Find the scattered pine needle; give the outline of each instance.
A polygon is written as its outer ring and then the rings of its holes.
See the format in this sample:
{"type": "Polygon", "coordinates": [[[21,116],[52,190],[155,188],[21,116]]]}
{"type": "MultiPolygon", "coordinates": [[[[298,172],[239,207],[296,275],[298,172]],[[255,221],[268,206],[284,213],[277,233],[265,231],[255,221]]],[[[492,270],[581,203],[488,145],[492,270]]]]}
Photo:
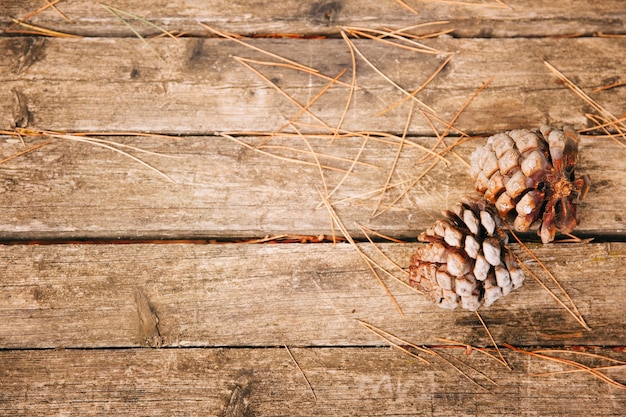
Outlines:
{"type": "Polygon", "coordinates": [[[11,33],[18,33],[27,34],[42,35],[51,37],[66,38],[82,38],[82,36],[52,30],[26,23],[22,21],[12,18],[13,23],[17,26],[23,27],[30,30],[26,31],[13,29],[7,29],[6,32],[11,33]]]}
{"type": "Polygon", "coordinates": [[[56,4],[60,2],[60,0],[56,0],[50,1],[51,0],[46,0],[47,3],[49,7],[53,9],[61,18],[68,22],[72,22],[70,18],[62,12],[56,7],[56,4]]]}
{"type": "MultiPolygon", "coordinates": [[[[328,199],[328,188],[326,180],[322,166],[320,163],[314,150],[310,143],[305,136],[301,134],[301,133],[296,127],[292,125],[296,132],[303,140],[313,156],[318,169],[324,190],[325,199],[328,199]]],[[[334,220],[331,214],[329,212],[329,218],[331,230],[331,234],[334,242],[335,242],[335,235],[334,220]]]]}
{"type": "Polygon", "coordinates": [[[291,96],[288,94],[275,83],[271,79],[248,63],[247,64],[246,60],[239,57],[234,57],[232,58],[250,70],[271,86],[287,99],[294,104],[301,110],[310,116],[324,127],[329,131],[333,131],[333,129],[324,121],[291,96]]]}
{"type": "Polygon", "coordinates": [[[500,358],[499,362],[504,365],[507,369],[511,370],[510,366],[509,365],[503,356],[496,342],[486,324],[481,316],[478,311],[475,311],[475,314],[481,323],[487,334],[490,340],[498,354],[500,358]]]}
{"type": "Polygon", "coordinates": [[[391,79],[379,69],[357,48],[349,37],[348,37],[343,30],[341,33],[343,38],[360,57],[378,74],[389,83],[404,94],[414,100],[418,105],[432,113],[436,113],[431,107],[424,103],[420,100],[413,96],[407,91],[391,79]]]}
{"type": "Polygon", "coordinates": [[[410,93],[410,96],[406,96],[397,101],[386,108],[375,114],[375,118],[388,112],[402,104],[409,99],[425,89],[425,88],[447,65],[452,59],[454,55],[450,54],[444,61],[421,85],[410,93]]]}
{"type": "MultiPolygon", "coordinates": [[[[161,34],[179,42],[180,41],[178,37],[174,35],[170,32],[154,23],[142,17],[128,12],[108,5],[99,4],[104,8],[111,13],[118,16],[123,15],[127,16],[142,22],[155,29],[162,33],[161,34]]],[[[137,36],[142,37],[134,31],[133,31],[137,36]]]]}
{"type": "Polygon", "coordinates": [[[598,92],[615,88],[619,87],[626,86],[626,82],[617,82],[607,85],[598,87],[591,91],[595,93],[598,92]]]}
{"type": "MultiPolygon", "coordinates": [[[[224,133],[219,133],[219,137],[220,136],[235,142],[245,147],[261,154],[275,158],[281,160],[295,163],[310,166],[317,166],[316,163],[282,156],[267,152],[257,148],[228,134],[224,133]]],[[[331,166],[323,165],[321,166],[326,169],[345,173],[347,171],[343,169],[331,166]]]]}
{"type": "Polygon", "coordinates": [[[299,110],[297,114],[291,117],[287,123],[280,127],[274,132],[276,135],[282,131],[287,127],[291,125],[303,114],[309,110],[311,106],[325,94],[337,81],[346,71],[346,69],[344,69],[323,88],[304,106],[299,110]]]}
{"type": "Polygon", "coordinates": [[[345,73],[346,69],[342,70],[340,74],[334,78],[327,75],[321,73],[317,70],[312,70],[307,67],[303,67],[291,64],[292,63],[284,63],[268,61],[263,61],[246,58],[238,56],[232,56],[240,61],[248,62],[248,63],[257,65],[278,67],[290,69],[303,72],[310,75],[329,81],[331,85],[336,83],[336,84],[351,88],[351,85],[344,82],[338,80],[345,73]]]}
{"type": "MultiPolygon", "coordinates": [[[[617,381],[602,373],[599,369],[590,367],[579,362],[572,360],[545,354],[546,352],[550,352],[549,350],[533,351],[527,351],[504,343],[504,346],[515,352],[516,352],[542,359],[567,365],[575,367],[580,371],[588,372],[588,373],[604,382],[622,390],[626,390],[626,384],[617,381]]],[[[577,354],[577,352],[572,351],[567,353],[577,354]]],[[[612,360],[609,358],[603,357],[603,359],[612,360]]],[[[561,350],[557,350],[556,352],[564,352],[561,350]]]]}
{"type": "MultiPolygon", "coordinates": [[[[408,275],[408,272],[387,256],[373,241],[367,233],[364,227],[359,225],[363,234],[376,251],[385,259],[390,263],[404,275],[408,275]]],[[[400,279],[388,271],[378,264],[374,264],[389,276],[411,290],[420,294],[424,294],[416,288],[411,286],[404,280],[400,279]]]]}
{"type": "Polygon", "coordinates": [[[419,12],[412,7],[408,5],[405,1],[401,0],[396,0],[397,3],[404,8],[408,10],[416,15],[419,15],[419,12]]]}
{"type": "Polygon", "coordinates": [[[299,370],[305,381],[315,401],[317,401],[317,397],[315,392],[312,387],[308,378],[303,370],[295,358],[287,345],[284,345],[284,346],[293,362],[296,366],[298,370],[299,370]]]}
{"type": "MultiPolygon", "coordinates": [[[[333,190],[328,193],[328,198],[330,198],[343,184],[348,177],[353,171],[359,160],[364,149],[369,140],[369,136],[366,136],[363,141],[361,146],[358,152],[347,171],[341,179],[333,189],[333,190]]],[[[324,203],[320,203],[319,207],[324,203]]]]}
{"type": "Polygon", "coordinates": [[[371,215],[373,216],[375,215],[383,200],[388,189],[390,183],[395,171],[399,158],[404,147],[404,142],[406,138],[407,133],[409,129],[414,110],[414,102],[411,102],[410,110],[409,110],[400,142],[398,145],[396,154],[389,170],[387,178],[385,184],[371,215]]]}
{"type": "Polygon", "coordinates": [[[485,349],[452,340],[443,338],[437,338],[435,339],[444,342],[449,343],[455,346],[460,346],[465,348],[468,353],[475,351],[487,356],[492,359],[501,364],[502,364],[501,359],[492,354],[485,349]]]}
{"type": "Polygon", "coordinates": [[[341,28],[354,36],[358,36],[374,40],[376,40],[385,44],[415,52],[430,54],[441,54],[442,52],[433,48],[406,37],[387,31],[365,28],[345,26],[341,28]],[[391,38],[399,41],[408,43],[410,45],[406,45],[396,42],[390,41],[386,38],[391,38]]]}
{"type": "MultiPolygon", "coordinates": [[[[356,70],[356,58],[355,53],[350,44],[348,43],[349,50],[351,59],[351,64],[352,72],[351,77],[350,88],[346,102],[343,110],[334,133],[334,136],[330,143],[339,135],[339,131],[343,124],[353,100],[354,96],[354,92],[356,88],[356,79],[357,75],[356,70]]],[[[341,33],[344,40],[346,36],[342,29],[341,33]]]]}
{"type": "Polygon", "coordinates": [[[153,54],[157,56],[161,61],[166,62],[162,55],[140,34],[127,20],[122,17],[122,13],[128,15],[128,13],[120,11],[120,10],[100,3],[101,7],[110,13],[126,26],[132,32],[140,39],[143,44],[147,46],[153,54]]]}
{"type": "Polygon", "coordinates": [[[393,347],[398,349],[423,363],[430,365],[431,363],[405,347],[408,346],[420,352],[434,356],[438,355],[432,349],[419,346],[400,338],[373,325],[357,319],[357,322],[368,330],[387,342],[393,347]],[[401,344],[397,343],[396,341],[400,342],[401,344]]]}
{"type": "Polygon", "coordinates": [[[292,60],[290,60],[279,55],[270,52],[263,49],[242,41],[242,40],[235,36],[224,32],[219,31],[199,21],[198,20],[198,24],[213,33],[219,36],[233,41],[241,45],[289,64],[290,64],[310,73],[319,73],[319,70],[309,67],[292,60]]]}
{"type": "Polygon", "coordinates": [[[11,160],[18,157],[31,152],[42,147],[51,143],[53,142],[49,140],[49,141],[44,142],[33,146],[16,153],[2,160],[0,160],[0,164],[2,164],[11,160]]]}
{"type": "Polygon", "coordinates": [[[521,267],[533,277],[561,306],[565,308],[568,313],[587,330],[591,331],[591,329],[585,321],[571,298],[555,277],[549,270],[529,248],[522,242],[509,225],[505,223],[510,233],[521,247],[526,251],[548,276],[561,292],[570,304],[572,308],[571,309],[551,290],[547,286],[515,255],[516,258],[521,267]]]}
{"type": "Polygon", "coordinates": [[[141,159],[122,150],[120,147],[133,149],[133,150],[160,156],[170,156],[148,151],[138,148],[114,142],[96,138],[91,138],[68,134],[64,134],[51,131],[23,129],[16,129],[16,134],[20,134],[26,136],[44,136],[89,144],[107,149],[120,154],[130,159],[151,170],[169,181],[169,182],[176,183],[173,179],[161,171],[141,159]]]}
{"type": "MultiPolygon", "coordinates": [[[[406,243],[406,242],[383,234],[367,227],[362,225],[359,225],[364,234],[367,232],[386,240],[391,242],[403,244],[406,243]]],[[[400,267],[400,269],[405,270],[400,267]]]]}
{"type": "Polygon", "coordinates": [[[626,125],[623,123],[609,111],[605,109],[595,101],[589,97],[586,93],[552,65],[546,61],[544,61],[545,66],[552,72],[568,87],[584,101],[605,117],[612,127],[618,131],[622,131],[626,130],[626,125]]]}
{"type": "Polygon", "coordinates": [[[327,209],[346,239],[352,246],[364,261],[383,289],[386,294],[400,314],[401,316],[405,316],[397,301],[373,266],[373,262],[359,247],[351,236],[341,220],[336,213],[329,201],[324,196],[320,189],[318,191],[327,209]]]}

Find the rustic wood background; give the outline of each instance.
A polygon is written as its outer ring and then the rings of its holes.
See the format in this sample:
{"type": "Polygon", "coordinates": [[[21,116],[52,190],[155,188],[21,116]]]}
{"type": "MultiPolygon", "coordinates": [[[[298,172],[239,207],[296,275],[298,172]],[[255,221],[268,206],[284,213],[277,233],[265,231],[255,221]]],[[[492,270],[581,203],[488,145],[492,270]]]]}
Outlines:
{"type": "MultiPolygon", "coordinates": [[[[482,138],[502,130],[551,124],[584,129],[594,109],[563,84],[543,63],[550,63],[618,118],[626,111],[626,87],[594,89],[626,81],[626,4],[621,0],[548,1],[460,2],[405,0],[419,15],[393,0],[244,1],[107,1],[106,5],[141,17],[181,37],[165,38],[151,25],[122,14],[149,46],[100,3],[66,0],[28,18],[48,2],[41,0],[3,0],[0,9],[0,130],[0,240],[0,415],[224,415],[624,416],[626,391],[584,372],[548,373],[578,369],[504,348],[509,344],[525,350],[542,349],[595,367],[620,364],[580,353],[593,353],[625,362],[626,237],[624,147],[610,139],[585,135],[581,143],[580,171],[589,174],[594,185],[580,209],[579,236],[595,239],[590,243],[528,244],[560,281],[592,329],[586,331],[534,280],[481,313],[512,370],[475,351],[449,345],[443,338],[479,347],[493,346],[476,316],[462,311],[442,311],[393,279],[381,275],[404,312],[401,316],[352,245],[330,243],[331,223],[318,193],[324,187],[315,158],[322,164],[327,189],[340,185],[329,200],[351,235],[363,241],[362,225],[407,243],[376,243],[380,250],[404,268],[417,245],[414,238],[446,209],[473,190],[464,162],[481,138],[459,145],[403,195],[394,187],[385,194],[381,205],[392,207],[380,215],[371,216],[393,165],[392,183],[415,180],[433,163],[421,149],[437,143],[432,127],[415,106],[398,161],[394,162],[411,107],[409,101],[382,116],[375,115],[404,96],[360,57],[356,55],[356,91],[340,127],[351,134],[331,139],[319,120],[336,128],[345,109],[353,73],[351,51],[339,31],[348,26],[389,31],[441,20],[447,23],[414,29],[414,33],[452,32],[422,42],[440,53],[427,54],[388,45],[374,39],[353,39],[355,47],[381,72],[409,91],[421,86],[450,55],[450,62],[417,97],[448,122],[485,82],[493,78],[460,114],[454,128],[482,138]],[[258,51],[215,35],[199,24],[246,37],[246,43],[319,70],[328,80],[285,66],[252,64],[266,79],[241,64],[235,57],[280,62],[258,51]],[[422,364],[364,328],[361,320],[420,346],[431,346],[442,355],[422,364]],[[345,73],[308,110],[296,120],[301,136],[266,137],[299,113],[299,108],[269,82],[304,106],[345,69],[345,73]],[[152,165],[172,180],[109,148],[75,140],[87,131],[115,135],[101,138],[159,154],[118,147],[152,165]],[[69,38],[22,33],[40,28],[79,36],[69,38]],[[236,244],[266,237],[282,244],[236,244]],[[561,348],[580,352],[575,356],[553,352],[561,348]],[[458,365],[473,380],[463,377],[447,360],[458,365]],[[41,143],[37,150],[4,160],[41,143]],[[21,138],[9,133],[18,128],[25,134],[21,138]],[[29,27],[12,21],[25,18],[29,27]]],[[[402,278],[366,240],[360,248],[402,278]]],[[[528,267],[544,278],[540,266],[518,246],[513,246],[528,267]]],[[[602,372],[624,384],[626,373],[623,366],[602,372]]],[[[459,131],[452,130],[446,145],[455,143],[459,131]]]]}

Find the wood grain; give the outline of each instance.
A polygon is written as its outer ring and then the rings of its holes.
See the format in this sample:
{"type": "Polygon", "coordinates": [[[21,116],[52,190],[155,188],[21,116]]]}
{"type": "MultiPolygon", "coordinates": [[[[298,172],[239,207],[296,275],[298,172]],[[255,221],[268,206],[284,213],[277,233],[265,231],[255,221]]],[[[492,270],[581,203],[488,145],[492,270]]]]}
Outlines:
{"type": "MultiPolygon", "coordinates": [[[[467,357],[463,349],[442,349],[441,353],[464,362],[480,370],[499,385],[495,386],[463,364],[459,365],[486,389],[474,385],[443,361],[434,358],[431,365],[424,365],[395,350],[370,348],[290,349],[312,385],[316,400],[285,349],[281,347],[269,349],[177,349],[0,351],[0,360],[5,366],[0,372],[1,414],[8,415],[48,416],[52,414],[161,416],[180,415],[248,416],[253,415],[325,416],[330,415],[426,415],[430,416],[473,415],[508,416],[530,415],[572,416],[621,416],[626,399],[626,392],[612,387],[586,374],[578,373],[537,377],[537,373],[571,369],[510,352],[504,352],[513,369],[508,372],[502,365],[475,352],[467,357]]],[[[592,352],[625,359],[607,349],[592,352]]],[[[610,375],[619,379],[614,371],[610,375]]]]}
{"type": "MultiPolygon", "coordinates": [[[[27,239],[228,239],[281,234],[330,235],[332,231],[326,208],[319,207],[322,184],[318,168],[273,158],[221,137],[189,137],[178,139],[121,137],[107,139],[170,156],[164,157],[129,151],[170,176],[177,184],[172,184],[149,169],[108,149],[60,139],[35,151],[0,165],[0,174],[4,176],[0,204],[3,216],[0,222],[0,235],[4,240],[27,239]]],[[[393,208],[372,219],[372,214],[385,184],[400,143],[383,143],[370,140],[362,150],[363,138],[338,139],[331,145],[327,139],[311,139],[310,143],[322,164],[347,171],[360,151],[359,164],[342,184],[345,173],[326,169],[324,173],[328,189],[342,185],[330,198],[351,235],[363,237],[359,223],[396,238],[413,239],[440,216],[441,211],[454,205],[464,196],[474,194],[466,165],[454,156],[448,156],[450,167],[441,163],[409,189],[405,196],[393,203],[432,164],[432,160],[417,164],[426,154],[414,145],[404,146],[391,183],[410,182],[386,192],[381,208],[393,204],[393,208]]],[[[579,172],[588,174],[592,180],[591,190],[579,210],[580,224],[576,233],[595,236],[620,235],[626,231],[626,219],[613,197],[626,188],[626,180],[622,174],[624,149],[612,141],[586,138],[581,143],[579,172]]],[[[301,137],[270,140],[262,150],[315,164],[315,159],[304,153],[310,151],[301,137]],[[284,148],[297,149],[299,153],[284,148]]],[[[0,158],[8,157],[24,149],[19,139],[3,137],[0,158]]],[[[458,146],[457,153],[466,159],[481,140],[458,146]]],[[[409,138],[413,143],[428,147],[435,145],[434,138],[409,138]]],[[[261,143],[263,138],[240,138],[253,146],[261,143]]],[[[41,143],[42,139],[27,139],[30,143],[41,143]]]]}
{"type": "MultiPolygon", "coordinates": [[[[397,29],[427,22],[450,21],[446,28],[453,28],[455,35],[465,37],[506,37],[587,35],[599,32],[622,33],[624,28],[623,3],[619,0],[607,0],[600,2],[589,0],[577,1],[575,7],[566,0],[559,0],[538,3],[530,0],[515,1],[505,8],[493,1],[485,2],[473,1],[474,5],[465,5],[448,2],[409,0],[405,2],[420,12],[417,16],[393,1],[375,2],[367,0],[327,0],[305,1],[291,0],[275,3],[240,1],[235,2],[209,1],[164,2],[152,0],[139,3],[126,0],[110,0],[106,4],[147,19],[167,30],[194,35],[205,35],[196,21],[205,22],[230,32],[249,35],[264,34],[337,35],[340,26],[349,25],[380,29],[387,27],[397,29]]],[[[72,20],[68,22],[55,12],[48,10],[33,17],[29,22],[46,28],[84,36],[133,36],[132,32],[117,18],[96,3],[87,3],[77,0],[63,0],[57,7],[72,20]]],[[[10,17],[20,18],[40,8],[42,4],[34,0],[5,0],[2,5],[6,12],[0,14],[0,30],[11,25],[10,17]]],[[[128,16],[123,16],[144,36],[159,34],[157,30],[128,16]]]]}
{"type": "MultiPolygon", "coordinates": [[[[0,92],[0,126],[15,126],[68,131],[130,131],[204,135],[219,131],[250,131],[273,132],[298,112],[299,108],[259,77],[232,59],[236,56],[266,60],[270,58],[231,41],[220,39],[159,39],[150,42],[166,62],[162,62],[140,40],[131,38],[77,39],[46,39],[34,44],[31,38],[0,38],[0,50],[6,51],[5,59],[0,62],[0,81],[5,87],[0,92]]],[[[547,60],[586,91],[622,80],[622,66],[626,39],[583,38],[573,39],[440,39],[427,42],[432,48],[456,54],[448,65],[417,97],[445,120],[451,120],[481,85],[493,76],[493,80],[462,114],[454,126],[468,132],[492,132],[547,123],[581,128],[587,125],[585,114],[593,110],[556,79],[542,61],[547,60]]],[[[408,104],[379,117],[374,116],[405,96],[360,59],[357,63],[357,91],[341,127],[354,131],[401,132],[407,118],[408,104]]],[[[348,45],[340,39],[312,40],[267,39],[250,41],[256,46],[308,65],[332,78],[347,70],[341,81],[350,83],[351,61],[348,45]]],[[[394,48],[376,41],[361,40],[355,43],[362,53],[382,72],[408,91],[416,89],[434,73],[445,57],[394,48]]],[[[259,66],[260,70],[286,93],[304,106],[329,82],[304,72],[275,67],[259,66]]],[[[311,107],[311,111],[328,126],[336,127],[346,105],[348,87],[336,85],[311,107]]],[[[626,90],[618,88],[593,94],[594,99],[618,116],[623,112],[626,90]]],[[[432,127],[416,110],[408,133],[414,135],[433,135],[432,127]]],[[[329,133],[328,128],[302,126],[301,131],[329,133]]],[[[306,115],[299,122],[320,124],[306,115]]]]}
{"type": "MultiPolygon", "coordinates": [[[[8,246],[0,247],[1,262],[6,265],[0,290],[0,348],[54,348],[167,346],[174,347],[215,346],[370,346],[380,344],[380,340],[359,325],[358,320],[366,321],[420,345],[436,343],[436,338],[441,337],[483,346],[491,344],[474,314],[464,311],[448,311],[432,305],[415,292],[384,276],[406,315],[401,316],[354,250],[348,244],[278,245],[164,245],[142,244],[138,245],[80,245],[8,246]]],[[[595,345],[624,345],[626,336],[621,300],[625,290],[626,245],[618,243],[538,246],[532,249],[563,284],[594,331],[585,331],[530,277],[522,288],[482,313],[497,342],[524,346],[595,345]]],[[[381,244],[382,250],[405,268],[416,245],[381,244]]],[[[363,245],[367,252],[388,268],[393,268],[369,246],[363,245]]],[[[524,253],[520,253],[529,268],[538,273],[540,268],[524,253]]],[[[401,271],[398,278],[407,279],[401,271]]]]}

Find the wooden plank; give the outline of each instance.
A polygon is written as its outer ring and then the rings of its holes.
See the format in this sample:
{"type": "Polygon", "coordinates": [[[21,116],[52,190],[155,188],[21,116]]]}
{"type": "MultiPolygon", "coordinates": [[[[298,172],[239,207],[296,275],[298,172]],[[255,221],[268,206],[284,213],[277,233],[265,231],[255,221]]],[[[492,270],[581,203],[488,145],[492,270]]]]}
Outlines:
{"type": "MultiPolygon", "coordinates": [[[[340,349],[290,349],[310,382],[315,398],[285,348],[268,349],[167,349],[31,351],[1,351],[0,412],[4,415],[98,415],[159,416],[182,415],[246,416],[284,415],[297,416],[357,415],[361,416],[410,415],[444,416],[461,415],[517,416],[522,415],[579,416],[622,416],[626,402],[626,391],[611,387],[588,374],[576,373],[537,377],[533,374],[572,368],[541,361],[518,354],[504,352],[513,369],[508,371],[491,359],[475,352],[467,357],[462,349],[444,349],[439,351],[479,369],[499,385],[495,386],[462,364],[461,367],[487,389],[474,385],[441,360],[432,359],[433,365],[422,364],[395,350],[346,348],[340,349]]],[[[624,354],[619,355],[607,349],[599,349],[592,352],[624,359],[624,354]]],[[[609,374],[623,383],[623,374],[618,371],[609,374]]]]}
{"type": "MultiPolygon", "coordinates": [[[[492,1],[472,6],[434,1],[405,1],[420,12],[418,17],[394,1],[378,2],[368,0],[332,1],[305,1],[291,0],[272,4],[249,1],[228,2],[218,1],[193,1],[164,3],[154,0],[140,3],[120,0],[105,3],[117,8],[143,17],[170,31],[180,31],[193,35],[204,34],[196,21],[201,21],[232,32],[246,34],[271,33],[296,33],[306,35],[338,35],[339,26],[348,25],[375,28],[400,28],[433,21],[449,21],[456,36],[471,37],[503,37],[585,35],[599,32],[622,33],[624,27],[623,4],[620,0],[606,0],[599,3],[591,0],[577,1],[575,7],[566,0],[539,3],[528,0],[514,1],[508,8],[492,1]]],[[[130,30],[115,17],[96,3],[86,3],[76,0],[63,0],[57,7],[73,21],[68,22],[50,9],[28,20],[34,24],[55,30],[88,36],[132,36],[130,30]]],[[[4,0],[3,7],[5,12],[0,14],[0,31],[11,24],[10,17],[20,18],[40,8],[42,4],[34,0],[4,0]]],[[[149,26],[125,16],[144,36],[159,33],[149,26]]]]}
{"type": "MultiPolygon", "coordinates": [[[[211,134],[216,131],[274,131],[299,111],[297,107],[256,75],[232,59],[237,56],[267,60],[267,57],[227,40],[207,39],[159,39],[150,42],[167,63],[162,62],[140,40],[132,38],[80,39],[38,39],[24,38],[0,38],[0,49],[6,57],[0,64],[0,126],[21,126],[68,131],[134,131],[185,134],[211,134]]],[[[444,71],[418,95],[419,99],[436,110],[440,117],[450,120],[482,84],[494,75],[493,81],[464,112],[454,126],[469,132],[497,131],[543,123],[568,124],[578,128],[586,126],[585,115],[592,109],[558,81],[544,65],[543,60],[549,61],[586,91],[621,80],[626,40],[595,38],[569,39],[517,39],[492,40],[486,39],[441,39],[428,42],[431,47],[456,54],[444,71]]],[[[405,96],[360,59],[357,65],[357,82],[359,87],[342,127],[355,131],[401,132],[407,118],[408,104],[379,117],[373,116],[405,96]]],[[[341,80],[350,83],[351,63],[349,49],[342,39],[310,40],[267,39],[251,41],[254,45],[309,65],[332,77],[348,70],[341,80]]],[[[422,54],[367,40],[355,43],[378,69],[408,90],[413,90],[426,81],[444,60],[443,56],[422,54]]],[[[274,67],[259,67],[261,71],[289,95],[306,105],[329,82],[300,71],[274,67]]],[[[338,125],[346,103],[349,88],[339,85],[330,89],[310,110],[331,127],[338,125]]],[[[623,112],[626,90],[618,88],[593,94],[596,100],[618,116],[623,112]]],[[[424,118],[416,113],[409,130],[409,134],[432,135],[432,129],[424,118]]],[[[329,132],[325,127],[302,127],[302,131],[329,132]]]]}
{"type": "MultiPolygon", "coordinates": [[[[123,137],[110,139],[177,158],[160,157],[129,151],[161,170],[177,183],[172,184],[151,170],[113,151],[92,145],[59,139],[35,151],[0,165],[0,174],[4,178],[3,191],[0,195],[0,236],[2,240],[39,239],[173,239],[241,238],[280,234],[325,235],[332,234],[328,212],[320,204],[318,190],[323,187],[318,168],[273,158],[221,137],[188,137],[184,139],[136,138],[123,137]]],[[[396,202],[409,185],[432,164],[432,160],[417,164],[426,153],[414,146],[405,145],[390,183],[410,182],[387,192],[381,207],[393,204],[393,208],[372,219],[380,194],[397,154],[397,144],[376,142],[372,138],[361,151],[363,138],[343,138],[331,143],[326,139],[309,138],[321,163],[347,171],[360,151],[360,165],[343,181],[345,173],[327,169],[324,173],[328,190],[341,185],[331,200],[351,235],[363,237],[358,225],[362,224],[396,238],[413,239],[439,217],[441,212],[474,192],[465,165],[455,157],[449,157],[450,167],[440,163],[396,202]]],[[[622,174],[624,149],[612,141],[584,138],[581,145],[579,172],[590,175],[593,187],[579,209],[580,225],[576,232],[585,235],[620,235],[626,231],[626,220],[616,199],[626,187],[626,180],[622,174]]],[[[272,139],[263,150],[314,164],[302,137],[272,139]],[[285,151],[286,146],[301,152],[285,151]]],[[[3,137],[0,148],[0,160],[24,149],[19,139],[3,137]]],[[[467,159],[478,142],[458,146],[458,154],[467,159]]],[[[434,146],[435,138],[409,138],[414,143],[429,147],[434,146]]],[[[263,138],[240,138],[251,145],[260,144],[263,138]]],[[[42,139],[27,139],[28,145],[42,143],[42,139]]]]}
{"type": "MultiPolygon", "coordinates": [[[[354,250],[348,244],[286,245],[140,245],[24,245],[0,247],[1,263],[5,265],[0,290],[0,349],[166,346],[173,347],[222,346],[378,346],[381,341],[358,324],[363,320],[418,344],[436,344],[438,336],[486,347],[491,343],[474,313],[464,311],[448,311],[432,305],[415,292],[384,276],[405,314],[401,316],[354,250]]],[[[625,292],[626,245],[621,243],[599,244],[557,244],[533,247],[534,251],[566,288],[593,330],[587,332],[531,278],[518,290],[482,313],[496,341],[520,346],[589,345],[623,345],[626,341],[622,299],[625,292]]],[[[381,249],[405,268],[416,245],[381,244],[381,249]]],[[[537,272],[539,268],[527,255],[522,253],[528,267],[537,272]]],[[[372,248],[364,245],[367,252],[389,267],[372,248]]]]}

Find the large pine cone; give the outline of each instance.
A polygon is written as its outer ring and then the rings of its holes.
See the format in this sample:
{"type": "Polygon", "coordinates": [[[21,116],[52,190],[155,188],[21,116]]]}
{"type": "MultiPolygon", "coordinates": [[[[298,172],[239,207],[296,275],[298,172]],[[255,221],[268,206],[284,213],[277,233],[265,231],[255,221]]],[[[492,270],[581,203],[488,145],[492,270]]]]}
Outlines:
{"type": "Polygon", "coordinates": [[[521,286],[524,280],[524,275],[511,252],[506,245],[508,236],[500,227],[500,219],[487,201],[476,199],[466,199],[452,212],[444,212],[446,218],[439,220],[425,232],[419,235],[419,240],[430,244],[418,248],[410,260],[410,270],[409,283],[423,292],[432,301],[443,308],[454,309],[460,303],[463,308],[473,311],[477,310],[481,305],[488,306],[512,290],[521,286]]]}
{"type": "Polygon", "coordinates": [[[498,212],[502,218],[514,219],[514,228],[521,232],[527,231],[536,220],[542,221],[538,233],[544,243],[554,240],[556,229],[565,234],[571,232],[577,224],[576,205],[585,195],[590,183],[587,175],[575,180],[574,170],[577,162],[578,145],[579,139],[575,132],[567,129],[563,131],[543,125],[539,130],[519,129],[489,137],[486,145],[477,148],[471,156],[471,173],[476,179],[476,190],[496,206],[498,212]]]}

